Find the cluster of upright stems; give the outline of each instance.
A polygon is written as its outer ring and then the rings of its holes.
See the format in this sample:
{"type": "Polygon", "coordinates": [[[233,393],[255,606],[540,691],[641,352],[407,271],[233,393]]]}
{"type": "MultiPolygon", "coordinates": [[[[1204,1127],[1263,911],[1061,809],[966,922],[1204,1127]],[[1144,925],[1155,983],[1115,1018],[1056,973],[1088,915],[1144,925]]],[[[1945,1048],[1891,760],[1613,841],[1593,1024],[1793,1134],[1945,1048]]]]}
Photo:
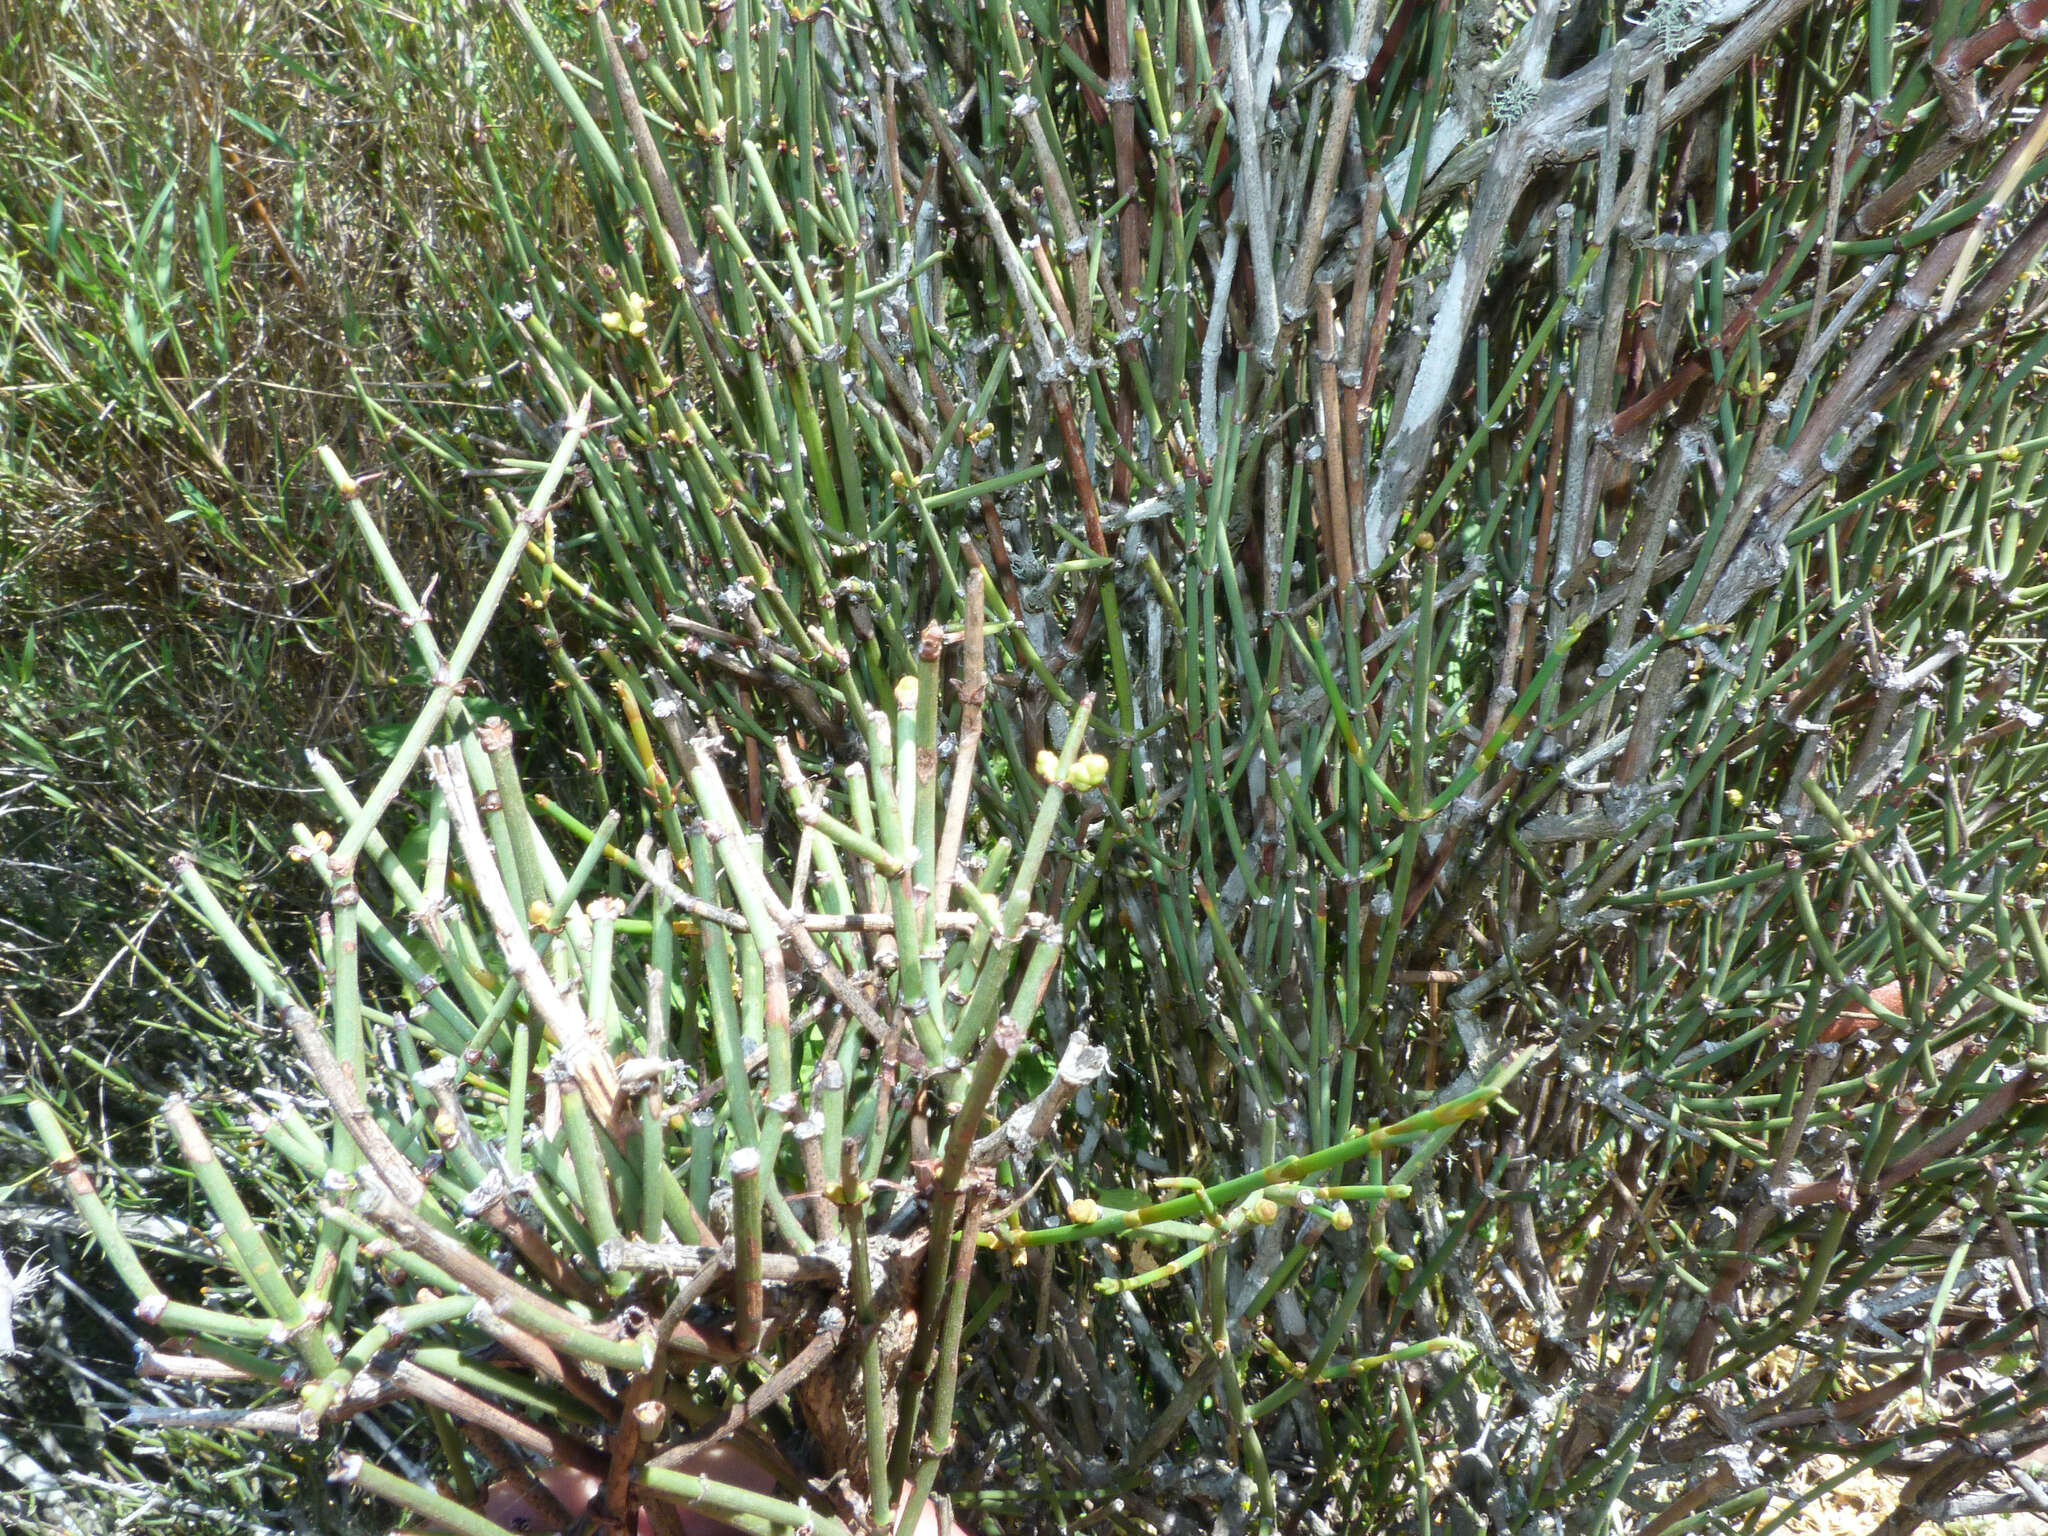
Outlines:
{"type": "Polygon", "coordinates": [[[333,901],[306,984],[188,866],[179,888],[290,1029],[332,1120],[265,1119],[262,1138],[329,1191],[293,1265],[239,1207],[191,1107],[171,1112],[255,1312],[187,1307],[122,1260],[149,1317],[189,1341],[156,1369],[296,1389],[300,1430],[416,1402],[442,1436],[450,1489],[436,1494],[352,1456],[350,1478],[454,1530],[483,1531],[472,1494],[552,1458],[598,1477],[604,1518],[689,1508],[821,1530],[910,1523],[942,1486],[988,1528],[1686,1530],[1787,1515],[1822,1451],[1905,1479],[1887,1528],[2047,1502],[2025,1459],[2048,1442],[2041,1237],[2048,941],[2042,929],[2040,413],[2048,0],[2003,8],[1660,0],[1639,17],[1594,4],[1100,2],[598,5],[579,40],[503,0],[580,173],[580,225],[564,244],[480,127],[477,170],[502,218],[508,291],[472,312],[475,376],[507,380],[529,445],[483,457],[482,409],[366,400],[401,472],[480,504],[502,543],[471,620],[445,653],[363,482],[328,461],[433,686],[396,755],[355,778],[316,762],[334,828],[300,836],[333,901]],[[491,621],[548,669],[546,795],[463,695],[491,621]],[[727,1439],[764,1458],[777,1491],[753,1493],[677,1469],[727,1439]]]}

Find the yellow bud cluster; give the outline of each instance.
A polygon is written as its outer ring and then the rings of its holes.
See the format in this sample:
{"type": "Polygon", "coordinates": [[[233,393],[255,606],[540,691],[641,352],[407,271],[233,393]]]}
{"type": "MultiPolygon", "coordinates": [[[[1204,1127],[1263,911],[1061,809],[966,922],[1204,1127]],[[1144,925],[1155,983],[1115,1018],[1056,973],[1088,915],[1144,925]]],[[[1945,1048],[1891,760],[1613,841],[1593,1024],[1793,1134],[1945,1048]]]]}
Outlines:
{"type": "Polygon", "coordinates": [[[288,850],[288,858],[295,863],[303,862],[327,853],[333,847],[333,838],[331,833],[325,830],[316,831],[309,845],[295,845],[288,850]]]}
{"type": "Polygon", "coordinates": [[[648,331],[647,316],[648,302],[642,294],[629,292],[624,298],[623,309],[606,311],[600,317],[600,326],[610,334],[644,338],[648,331]]]}
{"type": "Polygon", "coordinates": [[[1098,788],[1107,780],[1110,762],[1103,754],[1090,752],[1079,756],[1065,774],[1061,774],[1059,754],[1047,749],[1040,751],[1035,762],[1036,771],[1048,784],[1059,784],[1076,792],[1084,792],[1098,788]]]}

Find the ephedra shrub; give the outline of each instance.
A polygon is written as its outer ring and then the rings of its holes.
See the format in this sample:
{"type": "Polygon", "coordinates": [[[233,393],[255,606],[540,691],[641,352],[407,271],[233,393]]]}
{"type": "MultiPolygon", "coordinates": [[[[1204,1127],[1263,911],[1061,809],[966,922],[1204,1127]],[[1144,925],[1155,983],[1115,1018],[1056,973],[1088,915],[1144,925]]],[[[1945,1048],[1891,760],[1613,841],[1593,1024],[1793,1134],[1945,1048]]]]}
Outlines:
{"type": "Polygon", "coordinates": [[[506,286],[436,331],[454,371],[504,395],[383,413],[391,462],[333,471],[373,544],[372,466],[402,475],[420,454],[534,490],[477,499],[504,552],[483,609],[444,657],[395,550],[381,563],[436,690],[392,764],[354,784],[323,771],[334,828],[302,839],[334,890],[316,986],[294,988],[190,869],[183,890],[289,1025],[333,1120],[267,1119],[269,1143],[321,1183],[320,1225],[286,1273],[236,1205],[190,1106],[172,1111],[255,1314],[181,1307],[124,1258],[149,1319],[194,1343],[156,1367],[252,1382],[249,1427],[337,1433],[340,1476],[454,1530],[479,1531],[485,1484],[585,1467],[611,1520],[690,1507],[768,1525],[908,1523],[938,1489],[979,1529],[1774,1528],[1816,1491],[1816,1457],[1896,1480],[1887,1531],[2039,1501],[2026,1459],[2048,1443],[2040,1243],[2048,940],[2040,925],[2038,388],[2048,7],[1751,4],[1355,6],[618,4],[559,19],[505,0],[588,201],[574,231],[529,222],[531,178],[482,126],[472,148],[503,217],[506,286]],[[461,708],[462,669],[501,599],[500,634],[546,656],[558,794],[525,791],[509,734],[461,708]],[[388,1471],[348,1426],[406,1402],[441,1433],[441,1492],[388,1471]],[[720,1438],[749,1446],[773,1492],[680,1470],[720,1438]]]}

